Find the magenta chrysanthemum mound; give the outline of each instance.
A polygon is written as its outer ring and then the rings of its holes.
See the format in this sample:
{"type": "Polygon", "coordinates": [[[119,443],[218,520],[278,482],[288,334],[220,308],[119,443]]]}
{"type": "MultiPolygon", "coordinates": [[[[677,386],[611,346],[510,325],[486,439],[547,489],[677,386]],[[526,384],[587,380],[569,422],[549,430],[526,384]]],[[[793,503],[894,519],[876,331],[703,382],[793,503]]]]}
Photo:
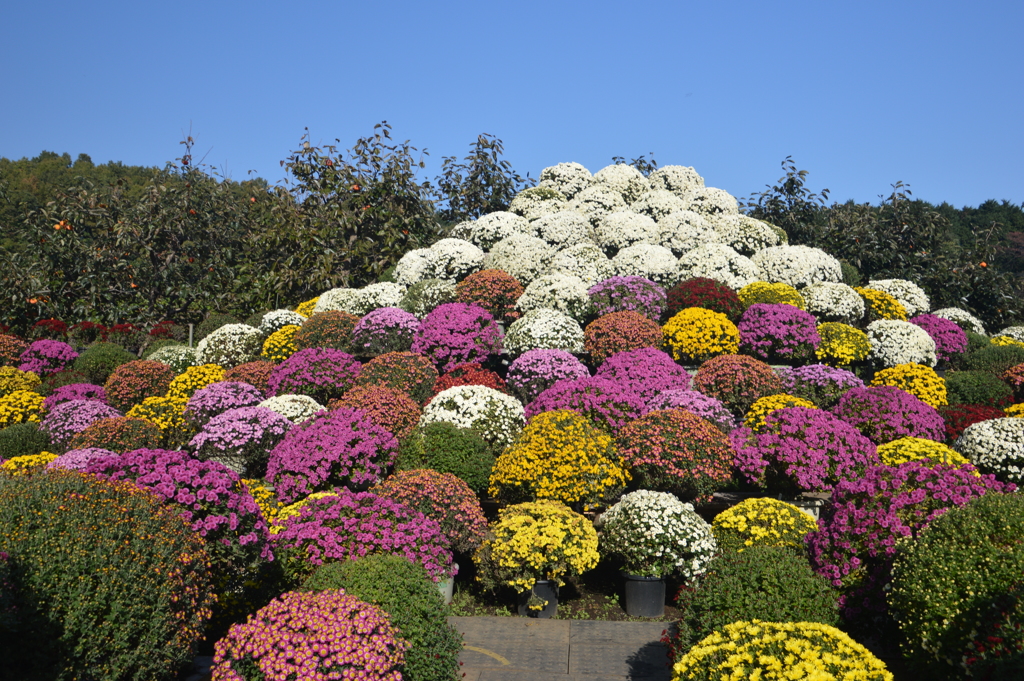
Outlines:
{"type": "Polygon", "coordinates": [[[262,477],[270,451],[282,440],[293,424],[285,417],[266,407],[253,406],[231,409],[210,419],[189,444],[198,458],[205,460],[214,459],[223,463],[237,473],[262,477]]]}
{"type": "Polygon", "coordinates": [[[56,405],[73,400],[89,400],[107,403],[106,393],[103,387],[88,383],[74,383],[55,388],[51,394],[43,401],[42,412],[47,412],[53,409],[56,405]]]}
{"type": "Polygon", "coordinates": [[[370,311],[356,323],[351,334],[351,349],[360,356],[376,356],[390,352],[400,352],[409,350],[420,321],[414,314],[397,307],[385,307],[370,311]]]}
{"type": "Polygon", "coordinates": [[[344,407],[321,413],[293,428],[273,450],[268,461],[266,478],[275,488],[278,498],[282,503],[289,504],[311,493],[341,486],[364,487],[374,483],[384,477],[397,458],[398,442],[395,436],[376,424],[361,410],[344,407]]]}
{"type": "Polygon", "coordinates": [[[307,395],[321,404],[326,404],[330,399],[339,397],[351,387],[359,376],[362,365],[351,355],[343,351],[330,348],[309,348],[295,353],[275,367],[268,380],[268,391],[273,396],[288,394],[307,395]]]}
{"type": "Polygon", "coordinates": [[[102,419],[123,416],[118,410],[102,402],[89,399],[76,399],[70,401],[59,403],[47,412],[40,423],[40,429],[49,435],[51,443],[58,451],[63,449],[74,436],[83,431],[91,424],[102,419]]]}
{"type": "Polygon", "coordinates": [[[691,376],[685,369],[677,364],[668,354],[654,347],[647,347],[639,349],[620,352],[613,355],[603,362],[597,370],[596,377],[609,379],[620,383],[627,389],[639,394],[645,402],[651,399],[657,394],[666,390],[687,390],[691,383],[691,376]]]}
{"type": "Polygon", "coordinates": [[[542,392],[561,380],[576,380],[590,375],[586,366],[572,354],[563,350],[553,349],[536,349],[525,352],[509,365],[506,377],[507,385],[524,404],[531,402],[542,392]]]}
{"type": "Polygon", "coordinates": [[[945,435],[944,421],[937,410],[914,396],[898,388],[890,386],[869,386],[849,390],[831,410],[833,414],[852,425],[878,445],[905,437],[915,437],[943,442],[945,435]]]}
{"type": "Polygon", "coordinates": [[[596,315],[600,317],[614,312],[629,311],[636,312],[653,321],[658,321],[666,310],[666,293],[664,288],[654,282],[639,276],[614,276],[602,281],[588,289],[589,299],[596,315]]]}
{"type": "Polygon", "coordinates": [[[863,381],[853,373],[847,370],[822,364],[811,364],[800,367],[778,369],[777,372],[782,380],[783,393],[810,400],[821,408],[829,408],[835,405],[842,396],[851,389],[864,387],[863,381]]]}
{"type": "Polygon", "coordinates": [[[766,361],[802,362],[814,357],[814,353],[821,341],[817,328],[817,320],[812,314],[788,304],[754,303],[743,313],[737,326],[740,333],[740,347],[743,352],[766,361]]]}
{"type": "Polygon", "coordinates": [[[102,457],[117,456],[116,452],[101,448],[92,447],[88,448],[70,450],[59,456],[48,464],[46,468],[55,469],[84,470],[93,462],[102,457]]]}
{"type": "Polygon", "coordinates": [[[447,303],[434,308],[421,322],[414,337],[411,350],[429,357],[442,373],[460,364],[483,361],[490,355],[501,353],[503,334],[490,313],[477,304],[447,303]]]}
{"type": "Polygon", "coordinates": [[[261,390],[249,383],[236,381],[221,381],[204,387],[198,390],[189,398],[185,412],[186,419],[200,428],[213,418],[231,409],[256,406],[264,400],[264,396],[261,390]]]}
{"type": "Polygon", "coordinates": [[[960,326],[950,320],[929,314],[920,314],[908,320],[925,330],[935,343],[937,359],[941,362],[947,362],[954,357],[965,352],[968,347],[968,340],[965,332],[960,326]]]}
{"type": "Polygon", "coordinates": [[[43,339],[31,343],[19,356],[20,364],[16,367],[22,371],[30,371],[40,376],[44,376],[65,370],[77,359],[78,355],[69,344],[58,341],[43,339]]]}
{"type": "Polygon", "coordinates": [[[639,417],[644,412],[644,401],[640,394],[614,380],[595,376],[572,380],[561,381],[543,392],[525,407],[525,416],[528,421],[539,413],[563,409],[571,410],[589,418],[594,424],[608,431],[615,433],[629,422],[639,417]]]}

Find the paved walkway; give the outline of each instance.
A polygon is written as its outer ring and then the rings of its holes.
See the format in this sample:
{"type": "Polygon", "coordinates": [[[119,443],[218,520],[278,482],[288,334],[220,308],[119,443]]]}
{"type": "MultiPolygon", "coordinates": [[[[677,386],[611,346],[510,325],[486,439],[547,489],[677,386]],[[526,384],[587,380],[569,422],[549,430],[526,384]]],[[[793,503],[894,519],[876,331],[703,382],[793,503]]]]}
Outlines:
{"type": "Polygon", "coordinates": [[[465,681],[667,681],[671,678],[666,648],[659,640],[666,625],[662,622],[618,622],[575,620],[542,620],[519,617],[450,617],[449,621],[463,634],[465,647],[460,657],[465,681]]]}

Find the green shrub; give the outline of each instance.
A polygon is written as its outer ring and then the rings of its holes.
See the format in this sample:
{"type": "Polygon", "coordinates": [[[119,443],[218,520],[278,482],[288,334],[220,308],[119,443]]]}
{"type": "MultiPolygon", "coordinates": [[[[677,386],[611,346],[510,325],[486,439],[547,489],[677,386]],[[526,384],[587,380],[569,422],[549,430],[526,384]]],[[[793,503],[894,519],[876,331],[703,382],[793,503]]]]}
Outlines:
{"type": "Polygon", "coordinates": [[[51,395],[57,388],[72,384],[81,383],[88,383],[90,379],[84,374],[72,368],[43,377],[40,386],[35,390],[45,396],[51,395]]]}
{"type": "Polygon", "coordinates": [[[78,356],[73,365],[73,369],[83,374],[88,378],[87,382],[102,386],[117,367],[138,358],[120,346],[112,343],[98,342],[90,345],[78,356]]]}
{"type": "Polygon", "coordinates": [[[450,473],[462,479],[479,496],[486,492],[494,460],[494,454],[485,440],[474,431],[457,427],[447,422],[434,422],[418,428],[401,443],[396,470],[432,469],[442,473],[450,473]]]}
{"type": "Polygon", "coordinates": [[[307,319],[295,334],[293,340],[298,350],[313,348],[331,348],[349,352],[351,348],[351,332],[360,319],[358,316],[338,310],[330,310],[317,313],[307,319]]]}
{"type": "Polygon", "coordinates": [[[0,430],[0,459],[9,459],[14,457],[38,454],[46,450],[50,444],[50,440],[47,434],[39,430],[38,423],[29,422],[16,424],[0,430]]]}
{"type": "Polygon", "coordinates": [[[450,281],[437,279],[425,279],[411,285],[399,303],[399,307],[421,318],[441,304],[450,303],[456,300],[454,283],[450,281]]]}
{"type": "Polygon", "coordinates": [[[1024,347],[1011,345],[1007,346],[999,346],[988,344],[972,353],[970,347],[961,360],[957,368],[963,370],[987,371],[998,375],[1018,364],[1024,363],[1024,347]]]}
{"type": "Polygon", "coordinates": [[[193,336],[194,336],[193,342],[197,343],[214,331],[229,324],[237,324],[241,323],[239,319],[229,314],[212,312],[207,315],[205,319],[194,328],[193,336]]]}
{"type": "Polygon", "coordinates": [[[243,323],[254,328],[260,328],[264,315],[271,310],[268,309],[262,309],[253,313],[246,318],[243,323]]]}
{"type": "Polygon", "coordinates": [[[187,347],[185,343],[174,339],[156,339],[146,345],[141,357],[144,359],[149,359],[154,353],[163,348],[168,347],[180,346],[187,347]]]}
{"type": "Polygon", "coordinates": [[[358,559],[324,564],[303,584],[302,591],[318,591],[340,589],[386,611],[404,639],[410,642],[403,678],[413,681],[440,681],[459,678],[458,655],[462,648],[462,637],[446,620],[448,611],[437,587],[430,579],[422,566],[413,563],[403,556],[371,554],[358,559]]]}
{"type": "Polygon", "coordinates": [[[860,272],[857,267],[845,260],[841,259],[839,262],[841,269],[843,283],[851,287],[856,287],[862,285],[862,277],[860,272]]]}
{"type": "Polygon", "coordinates": [[[945,376],[945,381],[947,392],[947,398],[950,405],[966,404],[999,407],[1005,407],[1013,402],[1013,391],[1008,385],[991,372],[974,370],[949,372],[945,376]]]}
{"type": "Polygon", "coordinates": [[[813,572],[806,558],[786,547],[766,546],[751,546],[741,552],[725,551],[713,560],[703,578],[696,587],[683,586],[677,597],[677,606],[680,611],[677,633],[671,644],[677,657],[718,628],[737,621],[754,619],[773,622],[815,622],[835,626],[839,623],[838,595],[826,580],[813,572]]]}
{"type": "MultiPolygon", "coordinates": [[[[1011,645],[1021,637],[1009,631],[1003,641],[978,641],[980,631],[992,623],[992,612],[1021,581],[1024,574],[1024,496],[1018,493],[1004,494],[990,493],[937,518],[913,540],[900,545],[893,565],[892,589],[889,595],[889,609],[905,637],[901,644],[905,659],[920,679],[961,678],[969,671],[968,652],[980,642],[990,649],[1000,650],[1020,664],[1020,651],[1011,645]]],[[[1013,607],[1012,627],[1020,627],[1022,622],[1020,609],[1013,607]]]]}
{"type": "Polygon", "coordinates": [[[208,560],[202,539],[172,510],[151,494],[129,483],[113,484],[74,471],[48,471],[41,474],[8,478],[0,488],[0,550],[9,554],[20,628],[18,637],[0,637],[0,656],[7,671],[17,670],[18,678],[27,680],[86,679],[101,681],[127,679],[173,679],[192,662],[213,602],[208,560]]]}

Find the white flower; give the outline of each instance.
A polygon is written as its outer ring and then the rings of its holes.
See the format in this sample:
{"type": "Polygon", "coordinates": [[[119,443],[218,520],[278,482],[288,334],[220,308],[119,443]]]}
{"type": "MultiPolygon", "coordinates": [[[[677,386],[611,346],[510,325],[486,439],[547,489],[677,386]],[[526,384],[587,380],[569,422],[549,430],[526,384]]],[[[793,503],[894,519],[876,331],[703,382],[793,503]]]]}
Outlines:
{"type": "Polygon", "coordinates": [[[595,239],[591,225],[585,216],[573,210],[564,210],[541,217],[530,223],[531,233],[557,248],[584,242],[593,242],[595,239]]]}
{"type": "Polygon", "coordinates": [[[517,234],[499,241],[484,258],[483,267],[487,269],[500,269],[513,276],[525,286],[547,271],[549,263],[555,253],[555,249],[540,238],[524,234],[517,234]]]}
{"type": "Polygon", "coordinates": [[[870,280],[866,287],[890,294],[900,302],[906,310],[908,317],[912,317],[930,311],[930,301],[928,295],[917,284],[905,279],[870,280]]]}
{"type": "Polygon", "coordinates": [[[935,342],[924,329],[912,323],[896,320],[878,320],[867,325],[867,333],[871,348],[870,359],[877,364],[888,368],[907,363],[916,363],[932,367],[936,365],[936,349],[935,342]]]}
{"type": "Polygon", "coordinates": [[[652,189],[662,189],[670,191],[682,198],[705,187],[704,179],[696,172],[694,168],[676,165],[668,165],[657,169],[650,173],[648,179],[652,189]]]}
{"type": "Polygon", "coordinates": [[[679,270],[680,280],[701,277],[714,279],[737,291],[748,284],[762,279],[761,269],[749,259],[743,256],[727,245],[716,243],[710,243],[698,247],[684,254],[679,260],[679,270]]]}
{"type": "Polygon", "coordinates": [[[476,220],[463,222],[455,226],[451,231],[451,237],[467,240],[485,251],[492,248],[494,244],[503,239],[514,234],[525,234],[530,232],[529,221],[523,217],[510,212],[498,211],[482,216],[476,220]]]}
{"type": "Polygon", "coordinates": [[[597,183],[617,192],[625,204],[630,204],[651,188],[649,180],[633,166],[625,164],[608,165],[593,176],[597,183]]]}
{"type": "Polygon", "coordinates": [[[699,214],[689,210],[677,210],[669,214],[658,221],[659,235],[655,243],[669,249],[678,257],[702,245],[710,243],[725,243],[726,241],[716,229],[713,223],[699,214]]]}
{"type": "Polygon", "coordinates": [[[820,322],[839,322],[851,325],[855,325],[863,319],[866,310],[864,300],[861,295],[851,287],[845,284],[829,282],[819,282],[808,286],[800,291],[804,299],[807,311],[815,315],[820,322]]]}
{"type": "Polygon", "coordinates": [[[478,385],[462,385],[447,389],[434,396],[424,408],[420,421],[421,426],[436,422],[447,422],[461,428],[471,428],[477,431],[483,439],[501,449],[511,444],[522,428],[525,421],[523,405],[515,398],[492,388],[478,385]]]}
{"type": "Polygon", "coordinates": [[[608,252],[613,253],[622,248],[641,242],[653,244],[658,242],[659,232],[657,223],[648,216],[630,211],[617,211],[603,216],[596,229],[598,244],[608,252]]]}
{"type": "Polygon", "coordinates": [[[559,349],[574,353],[584,352],[584,334],[580,324],[567,315],[556,310],[542,308],[531,310],[509,326],[504,341],[504,347],[507,353],[514,356],[535,349],[559,349]]]}
{"type": "Polygon", "coordinates": [[[722,214],[739,214],[738,204],[735,198],[724,190],[712,187],[703,187],[693,190],[683,197],[687,204],[687,208],[708,217],[712,217],[722,214]]]}
{"type": "Polygon", "coordinates": [[[999,480],[1021,485],[1024,481],[1024,419],[1009,417],[978,422],[968,426],[952,447],[966,457],[984,473],[993,473],[999,480]]]}
{"type": "Polygon", "coordinates": [[[198,342],[196,347],[195,356],[196,365],[211,364],[217,364],[225,368],[231,368],[241,364],[253,361],[258,358],[262,349],[263,336],[257,328],[243,324],[228,324],[217,329],[198,342]]]}
{"type": "Polygon", "coordinates": [[[765,222],[740,214],[720,214],[714,218],[714,227],[721,236],[723,241],[742,254],[750,256],[759,251],[770,247],[789,244],[784,231],[765,222]]]}
{"type": "Polygon", "coordinates": [[[317,303],[313,310],[313,314],[334,310],[338,310],[355,314],[354,310],[359,306],[359,289],[349,288],[335,288],[322,293],[319,295],[317,303]]]}
{"type": "Polygon", "coordinates": [[[634,212],[646,215],[654,220],[659,221],[673,212],[689,209],[689,203],[672,192],[664,189],[653,189],[639,197],[635,202],[631,204],[629,209],[634,212]]]}
{"type": "Polygon", "coordinates": [[[544,168],[541,172],[540,178],[542,186],[549,186],[557,190],[568,199],[572,199],[580,192],[590,186],[594,182],[594,178],[586,168],[578,163],[560,163],[554,166],[544,168]]]}
{"type": "Polygon", "coordinates": [[[446,303],[454,302],[456,285],[454,281],[443,279],[425,279],[409,287],[402,299],[399,306],[404,310],[422,318],[439,305],[446,303]]]}
{"type": "Polygon", "coordinates": [[[982,335],[987,335],[984,327],[982,323],[979,319],[968,312],[959,308],[954,308],[950,307],[937,310],[930,314],[949,320],[959,324],[968,326],[972,332],[982,335]]]}
{"type": "Polygon", "coordinates": [[[146,359],[159,362],[166,364],[174,369],[177,374],[183,373],[188,367],[197,366],[195,349],[184,345],[172,345],[162,347],[147,356],[146,359]]]}
{"type": "Polygon", "coordinates": [[[423,278],[460,280],[480,269],[484,258],[484,251],[467,240],[455,238],[445,238],[436,242],[430,247],[429,266],[429,276],[423,278]]]}
{"type": "Polygon", "coordinates": [[[751,261],[759,267],[765,281],[772,283],[784,283],[799,289],[817,282],[829,282],[838,283],[842,281],[842,274],[839,261],[820,249],[804,246],[785,246],[767,247],[751,256],[751,261]]]}
{"type": "Polygon", "coordinates": [[[288,325],[302,325],[306,319],[303,315],[287,309],[279,309],[265,313],[260,322],[259,330],[264,336],[268,336],[273,333],[288,325]]]}
{"type": "Polygon", "coordinates": [[[550,187],[531,187],[521,191],[510,202],[509,211],[530,220],[536,219],[545,215],[567,209],[567,200],[562,193],[550,187]]]}
{"type": "Polygon", "coordinates": [[[673,286],[679,279],[679,263],[671,251],[665,247],[643,243],[637,243],[620,250],[611,261],[616,275],[623,276],[641,276],[657,283],[666,288],[673,286]]]}
{"type": "Polygon", "coordinates": [[[560,311],[582,322],[589,312],[591,307],[586,283],[577,276],[558,273],[554,273],[538,277],[526,287],[515,306],[524,313],[534,309],[547,308],[560,311]]]}
{"type": "Polygon", "coordinates": [[[997,336],[1006,336],[1020,342],[1024,343],[1024,326],[1011,326],[1004,329],[997,334],[997,336]]]}
{"type": "MultiPolygon", "coordinates": [[[[411,250],[403,255],[396,265],[393,276],[396,282],[408,286],[428,277],[431,270],[431,260],[432,254],[429,248],[411,250]]],[[[327,309],[342,309],[340,308],[323,308],[327,309]]],[[[315,312],[324,310],[320,309],[315,312]]]]}
{"type": "Polygon", "coordinates": [[[559,273],[579,277],[589,287],[613,275],[613,267],[611,262],[604,252],[598,245],[591,243],[578,243],[560,251],[551,259],[548,274],[559,273]]]}
{"type": "Polygon", "coordinates": [[[343,311],[362,316],[373,310],[384,307],[398,307],[400,302],[406,293],[407,287],[401,284],[389,282],[371,284],[356,290],[356,294],[349,304],[349,309],[343,311]]]}
{"type": "Polygon", "coordinates": [[[296,424],[306,421],[320,411],[324,411],[325,407],[321,405],[311,397],[304,395],[285,394],[268,398],[262,402],[258,406],[267,408],[281,415],[296,424]]]}
{"type": "Polygon", "coordinates": [[[595,184],[578,193],[569,204],[569,209],[583,215],[590,223],[595,228],[602,218],[610,212],[627,210],[628,206],[619,192],[605,184],[595,184]]]}

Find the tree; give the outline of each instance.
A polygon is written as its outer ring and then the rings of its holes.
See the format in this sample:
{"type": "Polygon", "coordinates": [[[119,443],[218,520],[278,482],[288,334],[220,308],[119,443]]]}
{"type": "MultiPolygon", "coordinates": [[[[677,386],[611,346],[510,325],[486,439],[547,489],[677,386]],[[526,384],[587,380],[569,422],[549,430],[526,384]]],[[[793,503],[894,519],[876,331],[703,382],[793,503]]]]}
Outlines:
{"type": "Polygon", "coordinates": [[[454,157],[443,157],[442,173],[436,179],[443,208],[438,213],[438,218],[449,226],[493,212],[505,211],[514,196],[523,189],[534,184],[527,174],[526,180],[515,172],[507,160],[500,160],[503,153],[503,142],[492,135],[484,133],[471,145],[470,152],[460,164],[454,157]]]}

